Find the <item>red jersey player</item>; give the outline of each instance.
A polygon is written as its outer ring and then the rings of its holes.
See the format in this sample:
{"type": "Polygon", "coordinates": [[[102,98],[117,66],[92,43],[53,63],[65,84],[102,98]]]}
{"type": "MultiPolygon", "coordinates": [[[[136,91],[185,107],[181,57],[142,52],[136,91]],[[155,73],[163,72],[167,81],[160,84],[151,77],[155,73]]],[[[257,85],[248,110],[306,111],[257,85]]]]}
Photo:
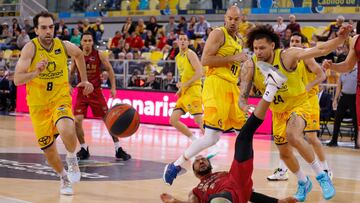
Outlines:
{"type": "MultiPolygon", "coordinates": [[[[350,41],[350,50],[344,62],[333,64],[331,60],[325,60],[323,63],[323,67],[327,69],[331,69],[338,72],[339,72],[343,73],[352,71],[354,67],[357,63],[358,69],[360,66],[360,23],[357,23],[357,29],[356,27],[357,35],[353,37],[350,41]]],[[[360,139],[358,139],[358,135],[360,132],[360,71],[358,71],[357,82],[356,103],[356,108],[358,127],[358,132],[355,132],[355,149],[359,149],[360,145],[360,139]]]]}
{"type": "MultiPolygon", "coordinates": [[[[89,150],[84,138],[84,133],[82,125],[82,121],[86,115],[89,105],[95,117],[99,117],[103,119],[106,114],[108,110],[106,102],[102,93],[101,84],[101,77],[100,79],[102,65],[109,74],[110,81],[111,85],[111,96],[114,97],[116,96],[116,89],[114,72],[110,63],[107,57],[101,52],[97,50],[93,47],[94,43],[92,34],[89,32],[84,32],[81,38],[81,47],[85,57],[86,67],[87,71],[87,75],[89,82],[93,84],[94,88],[94,92],[86,96],[82,94],[83,89],[79,89],[77,96],[74,110],[76,131],[77,137],[81,145],[81,148],[77,155],[80,160],[88,159],[90,156],[89,150]]],[[[115,158],[120,159],[127,160],[132,157],[124,151],[120,146],[119,139],[115,136],[111,136],[114,142],[115,148],[115,158]]],[[[75,72],[76,68],[76,64],[73,60],[71,68],[71,76],[73,76],[75,72]]],[[[79,74],[76,75],[79,77],[79,74]]]]}

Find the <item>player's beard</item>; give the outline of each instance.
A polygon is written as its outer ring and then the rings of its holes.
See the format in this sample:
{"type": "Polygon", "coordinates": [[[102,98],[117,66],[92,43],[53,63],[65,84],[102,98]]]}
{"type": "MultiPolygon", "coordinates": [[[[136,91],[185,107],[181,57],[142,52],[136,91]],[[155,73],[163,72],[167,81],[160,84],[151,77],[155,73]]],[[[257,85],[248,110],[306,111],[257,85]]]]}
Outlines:
{"type": "Polygon", "coordinates": [[[197,171],[197,175],[201,177],[204,176],[205,176],[211,173],[212,169],[212,166],[210,165],[204,169],[200,169],[197,171]]]}

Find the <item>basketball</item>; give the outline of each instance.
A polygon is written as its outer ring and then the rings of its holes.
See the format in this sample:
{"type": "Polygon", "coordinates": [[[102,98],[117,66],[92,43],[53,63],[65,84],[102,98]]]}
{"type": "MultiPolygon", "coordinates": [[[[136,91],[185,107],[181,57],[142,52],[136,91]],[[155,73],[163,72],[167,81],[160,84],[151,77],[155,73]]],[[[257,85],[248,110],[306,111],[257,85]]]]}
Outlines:
{"type": "Polygon", "coordinates": [[[132,135],[136,132],[139,127],[140,119],[138,112],[131,106],[127,104],[118,104],[109,109],[109,110],[105,117],[105,123],[107,128],[111,134],[111,135],[119,137],[127,137],[132,135]]]}

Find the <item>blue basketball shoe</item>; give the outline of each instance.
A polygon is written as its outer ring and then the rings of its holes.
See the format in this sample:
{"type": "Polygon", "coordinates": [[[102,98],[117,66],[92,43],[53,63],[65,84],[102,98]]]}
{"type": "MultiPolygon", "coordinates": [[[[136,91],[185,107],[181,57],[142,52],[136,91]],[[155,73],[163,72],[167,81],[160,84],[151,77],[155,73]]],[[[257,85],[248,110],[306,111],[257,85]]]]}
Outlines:
{"type": "Polygon", "coordinates": [[[331,180],[330,179],[328,175],[324,172],[321,173],[321,174],[316,177],[316,178],[319,183],[322,190],[323,195],[324,199],[328,200],[335,196],[335,194],[336,192],[331,180]]]}
{"type": "Polygon", "coordinates": [[[296,193],[294,197],[299,201],[302,202],[304,202],[306,199],[307,194],[311,191],[312,187],[312,183],[308,176],[307,175],[307,180],[308,181],[304,182],[300,180],[298,182],[298,188],[296,193]]]}
{"type": "Polygon", "coordinates": [[[181,171],[181,167],[179,166],[175,166],[174,163],[171,163],[166,165],[164,170],[163,177],[164,182],[170,185],[172,185],[173,181],[177,176],[180,171],[181,171]]]}

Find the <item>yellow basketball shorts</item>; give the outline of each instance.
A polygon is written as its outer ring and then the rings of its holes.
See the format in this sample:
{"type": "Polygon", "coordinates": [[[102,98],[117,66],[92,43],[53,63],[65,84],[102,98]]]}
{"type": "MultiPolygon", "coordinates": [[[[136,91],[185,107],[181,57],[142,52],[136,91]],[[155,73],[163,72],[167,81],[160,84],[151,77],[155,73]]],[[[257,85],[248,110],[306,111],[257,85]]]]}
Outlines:
{"type": "Polygon", "coordinates": [[[181,93],[181,95],[178,99],[176,103],[174,111],[178,109],[181,110],[185,113],[189,112],[189,113],[193,115],[202,114],[203,112],[202,106],[201,89],[201,85],[193,85],[195,86],[191,86],[181,93]]]}
{"type": "Polygon", "coordinates": [[[287,123],[291,116],[295,115],[299,116],[304,119],[305,123],[305,127],[310,114],[309,108],[310,110],[310,105],[308,101],[306,100],[305,102],[300,105],[288,111],[280,112],[272,112],[273,131],[273,135],[275,144],[280,145],[285,144],[287,143],[286,134],[287,123]]]}
{"type": "Polygon", "coordinates": [[[218,77],[213,74],[205,79],[204,84],[202,95],[203,102],[204,106],[204,126],[213,129],[224,131],[228,131],[233,129],[240,130],[246,121],[245,113],[241,110],[238,104],[238,100],[240,93],[240,91],[236,84],[231,83],[218,77]]]}
{"type": "Polygon", "coordinates": [[[307,132],[315,132],[320,130],[320,109],[318,97],[315,93],[315,95],[309,96],[309,98],[308,100],[310,104],[310,112],[309,116],[307,120],[307,125],[304,131],[307,132]]]}
{"type": "Polygon", "coordinates": [[[52,145],[55,139],[59,134],[57,130],[56,125],[59,120],[63,118],[69,118],[73,120],[74,118],[72,111],[71,103],[67,102],[62,103],[58,103],[53,105],[41,106],[29,106],[30,115],[35,133],[39,147],[43,150],[52,145]]]}

